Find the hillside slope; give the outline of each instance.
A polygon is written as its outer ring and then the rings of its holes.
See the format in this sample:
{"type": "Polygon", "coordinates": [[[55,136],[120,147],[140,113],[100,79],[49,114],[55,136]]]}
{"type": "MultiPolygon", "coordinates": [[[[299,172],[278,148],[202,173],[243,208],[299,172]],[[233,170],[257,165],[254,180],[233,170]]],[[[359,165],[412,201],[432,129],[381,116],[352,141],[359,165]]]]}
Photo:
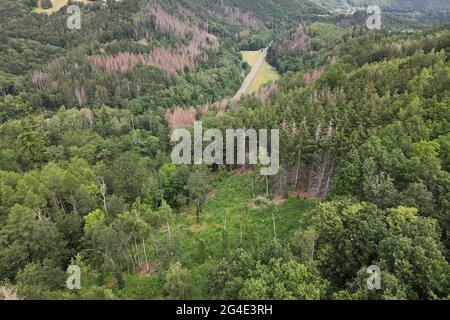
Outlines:
{"type": "Polygon", "coordinates": [[[376,1],[360,0],[316,0],[312,0],[316,3],[324,7],[329,8],[361,7],[371,5],[379,5],[384,8],[393,11],[397,11],[410,12],[415,11],[430,12],[444,10],[449,10],[450,6],[449,2],[445,0],[432,0],[428,1],[418,0],[380,0],[376,1]]]}

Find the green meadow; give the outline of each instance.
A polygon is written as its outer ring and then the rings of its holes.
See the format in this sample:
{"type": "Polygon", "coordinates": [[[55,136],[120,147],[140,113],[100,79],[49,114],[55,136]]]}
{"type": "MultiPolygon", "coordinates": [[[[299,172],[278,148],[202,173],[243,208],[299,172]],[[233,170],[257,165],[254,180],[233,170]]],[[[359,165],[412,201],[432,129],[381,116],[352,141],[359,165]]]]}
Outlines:
{"type": "MultiPolygon", "coordinates": [[[[268,63],[265,60],[251,85],[246,93],[251,94],[258,91],[261,87],[270,82],[279,80],[280,76],[277,70],[268,63]]],[[[256,51],[242,51],[241,53],[244,60],[246,62],[252,67],[253,67],[261,55],[262,53],[260,49],[256,51]]]]}

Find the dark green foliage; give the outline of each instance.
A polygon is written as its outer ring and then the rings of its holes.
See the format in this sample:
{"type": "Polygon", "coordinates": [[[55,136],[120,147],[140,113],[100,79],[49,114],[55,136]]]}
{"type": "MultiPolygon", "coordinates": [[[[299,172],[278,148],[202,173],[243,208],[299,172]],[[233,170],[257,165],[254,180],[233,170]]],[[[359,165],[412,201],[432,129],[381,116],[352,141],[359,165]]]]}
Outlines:
{"type": "Polygon", "coordinates": [[[42,299],[52,299],[52,291],[57,291],[62,289],[66,284],[66,276],[65,272],[53,264],[52,260],[45,260],[41,263],[36,263],[34,262],[27,265],[17,275],[17,286],[19,295],[25,299],[35,300],[42,299]]]}

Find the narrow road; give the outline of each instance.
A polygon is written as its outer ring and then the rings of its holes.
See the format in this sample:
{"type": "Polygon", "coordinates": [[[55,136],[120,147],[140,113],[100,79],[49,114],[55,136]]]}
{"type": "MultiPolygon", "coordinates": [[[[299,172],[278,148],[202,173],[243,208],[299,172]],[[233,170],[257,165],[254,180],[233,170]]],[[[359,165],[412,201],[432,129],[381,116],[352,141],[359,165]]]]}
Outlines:
{"type": "Polygon", "coordinates": [[[245,79],[241,87],[237,92],[233,98],[233,101],[239,101],[243,95],[247,92],[248,89],[254,81],[257,75],[266,59],[268,50],[272,43],[272,41],[267,48],[263,49],[263,51],[261,55],[245,79]]]}

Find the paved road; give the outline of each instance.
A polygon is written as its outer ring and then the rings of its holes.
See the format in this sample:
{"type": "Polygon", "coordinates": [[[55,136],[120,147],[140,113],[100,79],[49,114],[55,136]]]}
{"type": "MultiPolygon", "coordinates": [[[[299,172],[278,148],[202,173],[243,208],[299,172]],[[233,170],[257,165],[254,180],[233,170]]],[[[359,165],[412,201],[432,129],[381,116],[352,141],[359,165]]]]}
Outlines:
{"type": "Polygon", "coordinates": [[[268,50],[270,47],[272,43],[267,47],[268,48],[263,49],[263,52],[244,81],[241,87],[237,92],[233,98],[233,101],[239,101],[241,98],[247,91],[251,85],[254,81],[263,64],[266,59],[268,50]]]}

